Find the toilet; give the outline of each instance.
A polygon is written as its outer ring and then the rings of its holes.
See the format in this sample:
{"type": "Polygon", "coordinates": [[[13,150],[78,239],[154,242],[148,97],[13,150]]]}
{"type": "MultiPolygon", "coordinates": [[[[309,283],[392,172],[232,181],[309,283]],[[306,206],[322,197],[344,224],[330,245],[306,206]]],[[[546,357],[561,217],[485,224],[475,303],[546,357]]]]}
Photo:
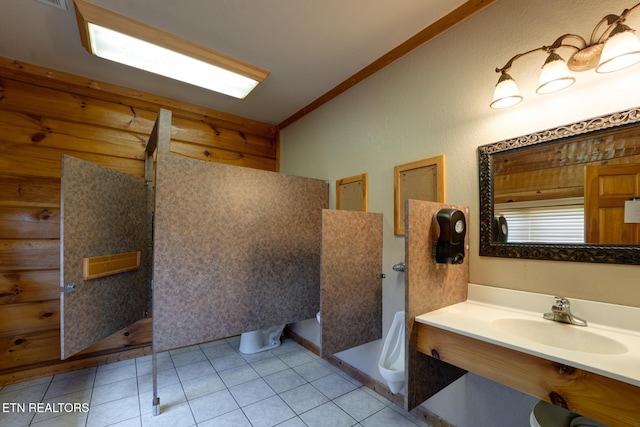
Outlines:
{"type": "Polygon", "coordinates": [[[281,345],[281,336],[285,326],[283,323],[283,325],[275,326],[268,329],[264,329],[247,332],[241,334],[239,349],[240,352],[244,354],[251,354],[276,348],[281,345]]]}
{"type": "Polygon", "coordinates": [[[405,380],[405,314],[403,310],[395,314],[392,324],[384,341],[379,361],[379,370],[382,377],[387,383],[391,393],[395,394],[399,392],[404,388],[405,380]]]}
{"type": "Polygon", "coordinates": [[[584,417],[578,415],[563,408],[554,405],[545,401],[539,401],[534,407],[530,416],[530,427],[606,427],[605,425],[584,417]]]}

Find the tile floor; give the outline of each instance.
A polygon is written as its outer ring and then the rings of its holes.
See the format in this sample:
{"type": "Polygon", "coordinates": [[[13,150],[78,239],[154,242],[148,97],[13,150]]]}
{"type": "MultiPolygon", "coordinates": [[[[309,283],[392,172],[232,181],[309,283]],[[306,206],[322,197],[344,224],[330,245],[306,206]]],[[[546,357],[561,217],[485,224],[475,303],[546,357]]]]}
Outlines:
{"type": "Polygon", "coordinates": [[[63,427],[129,426],[269,427],[328,426],[403,427],[428,426],[306,349],[286,338],[277,349],[246,356],[238,352],[239,336],[227,339],[158,354],[158,390],[161,412],[158,416],[152,416],[152,375],[151,356],[147,356],[6,386],[0,388],[0,427],[30,426],[63,427]]]}

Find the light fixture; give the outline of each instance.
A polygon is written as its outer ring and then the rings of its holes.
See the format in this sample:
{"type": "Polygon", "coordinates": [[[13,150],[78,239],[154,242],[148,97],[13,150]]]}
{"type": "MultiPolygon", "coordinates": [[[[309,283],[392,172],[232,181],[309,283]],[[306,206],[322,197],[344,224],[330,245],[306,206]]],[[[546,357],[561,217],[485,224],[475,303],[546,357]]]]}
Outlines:
{"type": "Polygon", "coordinates": [[[549,46],[543,46],[516,55],[509,60],[504,67],[494,70],[501,75],[494,91],[494,96],[490,108],[504,108],[517,104],[523,99],[519,92],[514,80],[507,72],[511,69],[514,61],[526,55],[540,51],[547,52],[548,56],[542,67],[536,92],[540,94],[552,93],[566,88],[576,81],[570,71],[578,72],[594,69],[599,73],[613,72],[630,66],[640,61],[640,41],[631,28],[624,24],[629,13],[638,7],[640,3],[626,10],[619,15],[610,14],[601,19],[595,27],[588,42],[581,36],[574,34],[565,34],[560,36],[549,46]],[[574,52],[567,63],[555,50],[565,48],[572,49],[574,52]],[[576,40],[575,45],[566,41],[570,39],[576,40]],[[600,33],[601,29],[606,23],[604,30],[600,33]]]}
{"type": "Polygon", "coordinates": [[[241,99],[245,98],[253,89],[267,77],[268,71],[207,48],[203,46],[89,3],[83,0],[73,0],[82,44],[90,53],[102,58],[110,60],[241,99]]]}
{"type": "Polygon", "coordinates": [[[492,108],[505,108],[516,104],[522,101],[522,97],[514,80],[509,74],[503,71],[497,84],[494,92],[494,96],[491,105],[492,108]]]}
{"type": "Polygon", "coordinates": [[[571,74],[569,69],[564,59],[555,52],[551,52],[544,64],[540,76],[539,85],[535,92],[541,94],[552,93],[563,89],[571,85],[575,82],[575,78],[571,74]]]}
{"type": "Polygon", "coordinates": [[[604,46],[596,72],[603,73],[611,72],[626,68],[640,61],[640,41],[632,29],[620,22],[611,33],[607,42],[604,46]]]}

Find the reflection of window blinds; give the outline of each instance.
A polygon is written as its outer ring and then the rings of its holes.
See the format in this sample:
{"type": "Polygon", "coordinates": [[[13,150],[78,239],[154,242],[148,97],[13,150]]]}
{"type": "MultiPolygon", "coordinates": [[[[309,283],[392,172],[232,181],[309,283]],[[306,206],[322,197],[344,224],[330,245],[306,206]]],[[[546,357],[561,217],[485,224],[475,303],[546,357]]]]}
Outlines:
{"type": "Polygon", "coordinates": [[[565,206],[529,207],[496,209],[496,214],[502,215],[506,218],[508,226],[508,242],[564,243],[584,243],[584,209],[582,205],[569,205],[565,206]]]}

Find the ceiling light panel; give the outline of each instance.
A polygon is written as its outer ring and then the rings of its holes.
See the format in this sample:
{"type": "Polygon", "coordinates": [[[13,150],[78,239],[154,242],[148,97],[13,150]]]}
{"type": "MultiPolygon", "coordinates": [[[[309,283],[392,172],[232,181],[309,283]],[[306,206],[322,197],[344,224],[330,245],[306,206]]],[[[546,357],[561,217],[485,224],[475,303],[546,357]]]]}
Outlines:
{"type": "Polygon", "coordinates": [[[192,42],[81,0],[74,0],[82,44],[88,51],[96,56],[231,96],[242,99],[267,77],[268,72],[259,68],[192,42]]]}

